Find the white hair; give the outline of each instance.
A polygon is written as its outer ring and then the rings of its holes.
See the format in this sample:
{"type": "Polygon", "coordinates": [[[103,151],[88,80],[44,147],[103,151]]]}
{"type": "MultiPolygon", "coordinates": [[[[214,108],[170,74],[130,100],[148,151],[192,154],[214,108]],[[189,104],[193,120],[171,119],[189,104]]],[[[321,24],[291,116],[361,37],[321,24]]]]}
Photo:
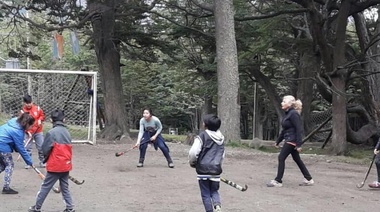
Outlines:
{"type": "Polygon", "coordinates": [[[290,95],[287,95],[283,97],[283,99],[287,99],[290,103],[291,105],[297,112],[301,113],[302,109],[302,104],[301,100],[297,99],[297,101],[294,96],[290,95]]]}

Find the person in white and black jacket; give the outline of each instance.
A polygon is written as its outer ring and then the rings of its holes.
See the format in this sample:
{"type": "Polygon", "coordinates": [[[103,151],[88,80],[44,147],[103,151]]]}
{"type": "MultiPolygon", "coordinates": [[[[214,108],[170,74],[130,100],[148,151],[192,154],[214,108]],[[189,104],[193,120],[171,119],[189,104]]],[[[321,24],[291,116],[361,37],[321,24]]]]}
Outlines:
{"type": "Polygon", "coordinates": [[[279,143],[284,141],[284,144],[278,157],[279,164],[276,178],[268,183],[267,184],[268,187],[282,187],[282,179],[284,174],[285,168],[285,161],[287,157],[291,154],[293,159],[296,163],[301,171],[305,179],[303,181],[300,185],[313,185],[314,181],[308,170],[305,165],[301,159],[299,154],[302,150],[301,146],[302,144],[302,127],[300,114],[302,106],[302,102],[299,100],[296,101],[294,97],[289,95],[283,97],[283,100],[281,104],[282,108],[285,112],[285,116],[283,118],[281,123],[282,127],[282,130],[275,144],[275,147],[279,148],[279,143]]]}
{"type": "Polygon", "coordinates": [[[199,186],[204,207],[206,212],[221,212],[221,202],[219,192],[218,192],[220,184],[220,175],[222,172],[222,164],[225,152],[224,151],[224,137],[219,129],[221,125],[221,120],[215,115],[205,115],[203,122],[205,131],[201,132],[194,140],[194,142],[189,152],[189,162],[190,166],[196,169],[199,186]]]}
{"type": "Polygon", "coordinates": [[[374,152],[375,156],[376,154],[375,161],[375,162],[377,170],[377,177],[378,179],[372,183],[368,185],[371,188],[380,188],[380,137],[379,139],[376,146],[375,145],[374,152]]]}

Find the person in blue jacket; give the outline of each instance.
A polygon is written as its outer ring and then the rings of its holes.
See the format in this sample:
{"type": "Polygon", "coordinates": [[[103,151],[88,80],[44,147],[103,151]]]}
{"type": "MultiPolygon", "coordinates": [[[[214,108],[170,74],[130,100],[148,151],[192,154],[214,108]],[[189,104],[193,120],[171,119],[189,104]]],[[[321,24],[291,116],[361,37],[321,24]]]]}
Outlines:
{"type": "Polygon", "coordinates": [[[0,127],[0,173],[5,171],[4,180],[4,184],[2,194],[18,194],[18,192],[10,188],[11,177],[13,172],[14,166],[12,155],[13,151],[19,152],[26,164],[33,167],[33,163],[31,157],[27,152],[24,146],[24,135],[25,131],[30,129],[31,126],[33,126],[35,120],[32,116],[27,113],[22,113],[19,117],[10,119],[9,121],[0,127]]]}

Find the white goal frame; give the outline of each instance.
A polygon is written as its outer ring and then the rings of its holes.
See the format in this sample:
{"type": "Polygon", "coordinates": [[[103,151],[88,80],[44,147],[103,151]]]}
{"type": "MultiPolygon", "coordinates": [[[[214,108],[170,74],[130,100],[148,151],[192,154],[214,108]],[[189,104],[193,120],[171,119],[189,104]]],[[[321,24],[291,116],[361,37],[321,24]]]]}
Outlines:
{"type": "MultiPolygon", "coordinates": [[[[58,70],[47,70],[25,69],[16,69],[0,68],[0,74],[5,73],[31,74],[62,74],[75,75],[90,76],[92,80],[91,81],[91,88],[93,92],[92,95],[89,95],[90,99],[90,107],[88,118],[88,127],[87,140],[79,140],[73,139],[72,142],[75,143],[83,143],[96,144],[96,135],[97,127],[96,123],[97,105],[97,72],[91,71],[80,71],[58,70]]],[[[46,119],[50,118],[50,111],[44,111],[46,119]]],[[[19,100],[22,101],[22,95],[19,100]]],[[[29,86],[28,89],[29,91],[29,86]]]]}

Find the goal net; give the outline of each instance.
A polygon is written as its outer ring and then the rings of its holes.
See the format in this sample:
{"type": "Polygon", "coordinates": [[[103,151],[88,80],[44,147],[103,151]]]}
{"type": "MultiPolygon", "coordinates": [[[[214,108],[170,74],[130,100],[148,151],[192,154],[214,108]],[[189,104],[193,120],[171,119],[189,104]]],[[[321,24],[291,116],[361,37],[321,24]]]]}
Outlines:
{"type": "Polygon", "coordinates": [[[97,87],[97,72],[81,71],[40,70],[16,69],[0,69],[0,124],[4,124],[9,119],[18,115],[23,106],[23,97],[26,93],[32,96],[32,102],[41,107],[45,114],[44,135],[52,126],[50,118],[51,111],[58,108],[64,110],[65,114],[65,123],[71,135],[73,143],[87,143],[96,144],[96,131],[97,127],[96,116],[96,111],[97,87]]]}

